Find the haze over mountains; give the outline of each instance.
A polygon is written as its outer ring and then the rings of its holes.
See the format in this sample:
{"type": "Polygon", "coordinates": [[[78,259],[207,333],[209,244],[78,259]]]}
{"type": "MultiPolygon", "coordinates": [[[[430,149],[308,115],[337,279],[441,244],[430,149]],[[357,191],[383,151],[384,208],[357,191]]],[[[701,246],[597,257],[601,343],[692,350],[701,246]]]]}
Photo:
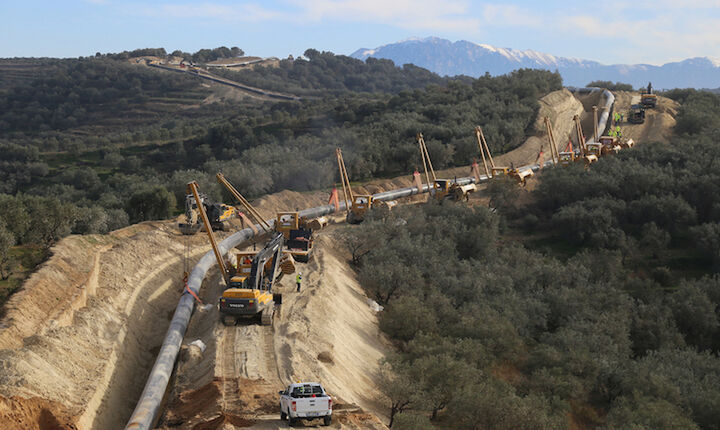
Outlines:
{"type": "Polygon", "coordinates": [[[667,63],[661,66],[644,64],[626,65],[605,65],[595,61],[572,58],[559,57],[531,50],[519,50],[503,48],[461,40],[455,42],[435,37],[415,38],[381,46],[374,49],[360,48],[350,56],[364,60],[369,57],[391,59],[398,65],[411,63],[442,75],[466,75],[476,77],[483,75],[487,72],[493,75],[504,74],[520,68],[559,70],[566,86],[583,86],[594,80],[618,81],[631,84],[635,87],[645,86],[650,80],[657,89],[690,87],[699,88],[720,88],[720,61],[704,57],[691,58],[680,62],[667,63]]]}

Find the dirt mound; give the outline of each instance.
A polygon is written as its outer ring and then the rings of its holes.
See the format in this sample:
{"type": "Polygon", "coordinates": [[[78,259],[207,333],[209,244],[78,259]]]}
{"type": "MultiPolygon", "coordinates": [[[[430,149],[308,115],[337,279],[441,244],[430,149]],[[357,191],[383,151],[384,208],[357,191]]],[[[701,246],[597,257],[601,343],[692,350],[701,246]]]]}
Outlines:
{"type": "Polygon", "coordinates": [[[74,425],[75,419],[71,417],[62,405],[44,399],[13,397],[7,398],[0,396],[0,421],[3,425],[3,430],[74,430],[78,428],[74,425]]]}

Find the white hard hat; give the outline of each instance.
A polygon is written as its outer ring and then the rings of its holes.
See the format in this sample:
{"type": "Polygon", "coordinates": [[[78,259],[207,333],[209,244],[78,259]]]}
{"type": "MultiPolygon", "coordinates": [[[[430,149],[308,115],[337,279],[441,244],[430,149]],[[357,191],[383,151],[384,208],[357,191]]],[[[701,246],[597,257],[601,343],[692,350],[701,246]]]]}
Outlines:
{"type": "Polygon", "coordinates": [[[299,275],[302,275],[302,272],[299,272],[299,275]]]}

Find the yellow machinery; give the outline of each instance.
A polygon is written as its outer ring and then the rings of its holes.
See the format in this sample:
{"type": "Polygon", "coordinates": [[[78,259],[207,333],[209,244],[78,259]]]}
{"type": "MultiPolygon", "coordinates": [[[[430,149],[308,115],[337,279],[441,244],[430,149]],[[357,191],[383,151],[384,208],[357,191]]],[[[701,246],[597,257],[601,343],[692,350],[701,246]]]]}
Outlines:
{"type": "Polygon", "coordinates": [[[476,191],[475,184],[458,185],[455,180],[443,179],[438,179],[435,174],[425,142],[422,134],[418,133],[417,137],[427,183],[428,189],[438,201],[442,201],[446,199],[450,199],[455,201],[459,201],[463,199],[468,200],[471,193],[476,191]],[[430,178],[432,175],[432,183],[430,178]]]}
{"type": "Polygon", "coordinates": [[[282,274],[280,268],[284,238],[282,234],[276,233],[274,237],[268,242],[262,250],[256,253],[238,253],[237,273],[230,279],[229,288],[225,289],[219,301],[219,308],[224,325],[234,325],[239,318],[249,318],[260,316],[261,325],[271,325],[276,304],[281,304],[282,298],[280,293],[273,294],[272,290],[275,282],[282,274]]]}
{"type": "Polygon", "coordinates": [[[481,127],[476,126],[475,131],[476,136],[482,159],[485,172],[487,176],[493,178],[501,176],[508,176],[514,179],[519,183],[526,186],[526,180],[534,175],[534,172],[529,168],[521,170],[517,168],[496,166],[493,159],[481,127]],[[488,167],[488,162],[489,160],[490,167],[488,167]]]}
{"type": "Polygon", "coordinates": [[[311,257],[314,242],[312,229],[309,228],[307,220],[299,216],[299,212],[279,212],[276,219],[275,230],[283,235],[287,252],[297,261],[302,262],[308,262],[311,257]]]}
{"type": "Polygon", "coordinates": [[[620,140],[615,136],[606,136],[608,135],[599,137],[599,143],[601,147],[601,151],[602,155],[610,154],[614,154],[618,153],[621,149],[620,140]]]}
{"type": "Polygon", "coordinates": [[[640,102],[641,105],[647,108],[652,108],[656,107],[658,100],[657,96],[653,92],[651,83],[649,83],[646,91],[641,93],[641,97],[640,102]]]}
{"type": "MultiPolygon", "coordinates": [[[[279,272],[278,268],[282,254],[282,249],[284,238],[282,234],[277,234],[263,250],[253,255],[250,265],[250,270],[246,273],[247,255],[241,255],[241,260],[234,262],[233,270],[229,270],[216,243],[209,220],[203,205],[198,205],[198,210],[206,231],[224,281],[227,287],[220,299],[219,306],[223,324],[227,325],[234,324],[238,317],[253,317],[260,316],[262,324],[267,325],[272,323],[275,303],[282,303],[281,295],[273,295],[271,290],[279,272]]],[[[187,184],[188,193],[193,195],[196,201],[200,201],[197,183],[193,181],[187,184]]]]}
{"type": "MultiPolygon", "coordinates": [[[[222,173],[218,173],[216,177],[219,183],[223,185],[243,206],[249,215],[248,221],[251,229],[256,230],[255,223],[261,227],[267,233],[272,233],[272,227],[250,203],[224,176],[222,173]]],[[[312,230],[305,218],[299,218],[296,212],[294,213],[278,214],[275,231],[282,233],[285,238],[288,248],[299,245],[289,241],[294,234],[290,232],[293,229],[282,227],[287,222],[280,223],[280,215],[288,215],[282,219],[289,218],[296,220],[290,223],[293,228],[307,232],[312,230]]],[[[307,261],[310,251],[302,248],[304,246],[299,246],[300,249],[294,249],[284,254],[281,261],[283,273],[294,273],[294,260],[307,261]]],[[[317,228],[321,228],[324,224],[325,220],[321,217],[320,219],[314,220],[317,228]]],[[[312,249],[312,237],[310,235],[309,248],[312,249]]]]}
{"type": "Polygon", "coordinates": [[[363,221],[367,211],[373,208],[374,201],[372,195],[354,195],[351,188],[349,178],[343,158],[341,148],[336,148],[336,156],[341,179],[344,199],[347,213],[346,218],[347,223],[357,224],[363,221]]]}
{"type": "Polygon", "coordinates": [[[219,203],[211,203],[206,195],[200,194],[196,197],[190,194],[186,194],[185,211],[186,222],[178,225],[181,232],[186,235],[191,235],[199,231],[202,225],[198,217],[198,201],[200,202],[209,219],[211,228],[214,230],[226,231],[228,227],[231,219],[236,218],[236,211],[234,207],[219,203]]]}

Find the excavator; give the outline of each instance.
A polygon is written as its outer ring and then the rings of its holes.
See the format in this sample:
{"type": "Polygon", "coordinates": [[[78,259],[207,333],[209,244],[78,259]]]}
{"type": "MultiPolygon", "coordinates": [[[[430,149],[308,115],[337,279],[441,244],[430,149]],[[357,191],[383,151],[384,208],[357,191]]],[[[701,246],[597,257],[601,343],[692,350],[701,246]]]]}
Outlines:
{"type": "MultiPolygon", "coordinates": [[[[223,258],[213,234],[209,219],[202,204],[198,205],[198,211],[206,231],[224,281],[227,287],[219,300],[219,307],[223,324],[228,325],[236,324],[238,317],[259,317],[263,325],[271,325],[275,304],[282,303],[282,296],[278,294],[273,295],[272,290],[275,282],[281,273],[278,269],[282,255],[284,236],[278,232],[259,253],[241,253],[241,260],[238,265],[237,255],[229,254],[229,265],[223,258]],[[252,260],[248,261],[250,255],[254,255],[252,260]]],[[[193,181],[187,184],[188,193],[193,195],[197,201],[201,201],[197,183],[193,181]]]]}
{"type": "Polygon", "coordinates": [[[251,318],[260,316],[261,325],[271,325],[276,304],[282,304],[282,295],[278,293],[273,294],[272,291],[276,281],[284,274],[280,269],[284,237],[281,233],[276,233],[261,251],[257,252],[248,263],[249,253],[245,253],[241,256],[242,260],[238,262],[238,274],[232,277],[228,288],[224,290],[219,302],[219,307],[223,325],[234,325],[239,318],[251,318]]]}
{"type": "Polygon", "coordinates": [[[205,194],[201,194],[197,197],[187,193],[185,203],[185,212],[186,222],[177,224],[182,234],[189,235],[195,234],[203,226],[198,217],[198,206],[197,202],[200,201],[204,210],[209,217],[211,228],[216,231],[225,231],[229,226],[230,220],[236,217],[236,211],[234,207],[220,203],[212,203],[205,194]]]}
{"type": "Polygon", "coordinates": [[[506,167],[496,166],[493,159],[481,127],[476,125],[475,132],[482,159],[485,172],[487,176],[493,178],[501,176],[507,176],[512,178],[524,186],[528,178],[534,175],[533,169],[528,168],[521,170],[514,167],[506,167]],[[489,159],[490,167],[488,167],[488,161],[489,159]]]}
{"type": "Polygon", "coordinates": [[[647,108],[652,108],[656,107],[658,100],[657,95],[653,93],[652,86],[649,82],[646,92],[641,92],[640,99],[640,104],[647,108]]]}
{"type": "Polygon", "coordinates": [[[342,154],[341,148],[336,148],[336,156],[341,179],[344,199],[347,213],[346,220],[348,223],[355,224],[361,223],[364,219],[367,211],[373,208],[374,201],[372,195],[354,195],[351,188],[349,179],[342,154]]]}
{"type": "MultiPolygon", "coordinates": [[[[274,230],[272,228],[268,222],[264,220],[257,210],[245,199],[225,177],[222,173],[218,173],[216,177],[219,183],[226,187],[231,194],[243,205],[248,213],[256,223],[260,225],[266,233],[271,234],[274,232],[280,233],[285,237],[286,256],[282,264],[289,266],[295,261],[304,262],[308,262],[311,255],[313,244],[313,230],[315,229],[307,219],[299,216],[299,212],[278,212],[274,230]],[[289,257],[293,258],[286,262],[289,257]]],[[[313,223],[319,228],[324,224],[321,220],[313,223]]],[[[254,223],[248,219],[251,228],[255,229],[254,223]]],[[[285,273],[289,272],[288,268],[285,273]]]]}
{"type": "Polygon", "coordinates": [[[438,179],[435,174],[425,142],[422,133],[418,133],[417,138],[425,173],[428,189],[432,191],[435,199],[442,202],[447,199],[455,201],[468,200],[471,193],[476,191],[476,184],[470,184],[462,185],[458,184],[456,180],[442,179],[438,179]],[[429,176],[432,175],[432,183],[429,176]]]}

